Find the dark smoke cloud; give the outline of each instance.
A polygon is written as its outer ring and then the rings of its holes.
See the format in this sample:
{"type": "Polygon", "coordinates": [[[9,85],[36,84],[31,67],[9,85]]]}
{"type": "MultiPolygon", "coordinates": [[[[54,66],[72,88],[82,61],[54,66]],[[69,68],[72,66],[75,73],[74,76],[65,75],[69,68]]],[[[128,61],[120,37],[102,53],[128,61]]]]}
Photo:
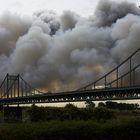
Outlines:
{"type": "Polygon", "coordinates": [[[31,22],[29,18],[23,17],[25,18],[20,17],[17,15],[12,14],[8,12],[4,12],[6,13],[2,13],[4,14],[0,16],[0,54],[4,54],[8,55],[8,54],[12,53],[13,49],[14,50],[16,43],[16,42],[20,36],[25,35],[23,34],[27,33],[28,29],[30,28],[31,22]]]}
{"type": "Polygon", "coordinates": [[[59,18],[61,18],[62,28],[64,30],[73,29],[78,21],[80,17],[76,14],[74,12],[68,11],[64,11],[63,15],[59,18]]]}
{"type": "Polygon", "coordinates": [[[118,3],[114,1],[108,1],[110,0],[104,1],[106,0],[101,0],[97,7],[97,10],[95,12],[95,18],[96,16],[95,22],[97,25],[98,26],[109,26],[116,22],[119,18],[122,18],[129,14],[139,15],[140,14],[140,10],[138,9],[134,3],[129,3],[125,1],[125,2],[118,3]]]}
{"type": "MultiPolygon", "coordinates": [[[[91,82],[98,78],[116,66],[138,48],[140,44],[140,11],[135,4],[126,2],[119,3],[107,0],[101,0],[98,5],[95,14],[89,18],[84,18],[70,11],[66,11],[60,16],[51,11],[41,11],[34,14],[32,18],[21,17],[10,13],[5,13],[0,16],[0,66],[1,64],[0,71],[1,75],[4,75],[7,73],[14,74],[20,73],[27,82],[38,88],[51,88],[47,90],[71,90],[91,82]]],[[[139,61],[139,55],[135,60],[139,61]]],[[[0,76],[1,80],[4,78],[0,76]]]]}

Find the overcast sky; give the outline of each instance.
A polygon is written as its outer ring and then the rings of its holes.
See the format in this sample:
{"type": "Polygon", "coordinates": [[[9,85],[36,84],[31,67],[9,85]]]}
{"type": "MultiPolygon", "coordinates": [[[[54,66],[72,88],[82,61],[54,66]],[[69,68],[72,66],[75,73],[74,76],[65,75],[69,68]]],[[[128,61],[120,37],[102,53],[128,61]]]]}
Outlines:
{"type": "MultiPolygon", "coordinates": [[[[3,0],[5,1],[1,0],[0,9],[0,13],[3,13],[3,11],[8,11],[22,15],[31,15],[35,12],[41,10],[52,10],[60,14],[65,10],[69,10],[74,11],[80,15],[88,17],[86,16],[92,15],[94,11],[97,4],[99,0],[3,0]]],[[[126,0],[130,2],[134,2],[138,4],[140,3],[140,2],[138,3],[139,0],[126,0]]],[[[115,0],[118,1],[124,1],[122,0],[115,0]]]]}

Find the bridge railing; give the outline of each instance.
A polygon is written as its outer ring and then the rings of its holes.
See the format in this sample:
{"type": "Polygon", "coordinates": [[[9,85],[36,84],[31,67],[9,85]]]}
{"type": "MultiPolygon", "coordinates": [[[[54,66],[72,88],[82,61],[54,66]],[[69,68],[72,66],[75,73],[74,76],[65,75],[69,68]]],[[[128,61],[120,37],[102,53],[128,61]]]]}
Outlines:
{"type": "MultiPolygon", "coordinates": [[[[139,84],[136,84],[136,69],[137,71],[140,66],[140,63],[135,63],[138,61],[140,54],[140,48],[139,48],[131,55],[116,67],[106,74],[100,78],[93,82],[77,90],[77,91],[92,90],[98,89],[115,88],[122,87],[135,86],[139,84]],[[124,73],[120,72],[123,71],[124,71],[124,73]]],[[[140,87],[140,82],[139,85],[140,87]]],[[[140,70],[139,71],[140,73],[140,70]]]]}
{"type": "Polygon", "coordinates": [[[126,87],[130,86],[128,87],[134,86],[132,87],[137,86],[138,86],[140,85],[136,85],[135,80],[136,82],[136,76],[135,72],[140,66],[140,64],[136,66],[132,69],[130,69],[132,70],[128,72],[118,77],[119,78],[112,81],[107,84],[109,86],[106,86],[112,88],[110,87],[114,87],[114,86],[111,85],[115,84],[115,87],[118,87],[116,88],[120,87],[123,88],[121,87],[126,87]],[[127,78],[130,77],[130,72],[132,73],[131,76],[131,82],[126,82],[126,79],[124,82],[123,78],[124,80],[126,76],[127,78]],[[117,81],[118,83],[119,84],[116,83],[117,81]]]}

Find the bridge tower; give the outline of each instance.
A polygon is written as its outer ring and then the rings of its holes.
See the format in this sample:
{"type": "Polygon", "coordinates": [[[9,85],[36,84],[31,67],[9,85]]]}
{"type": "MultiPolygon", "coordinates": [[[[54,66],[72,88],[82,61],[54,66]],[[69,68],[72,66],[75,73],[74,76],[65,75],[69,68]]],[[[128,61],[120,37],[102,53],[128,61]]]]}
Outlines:
{"type": "MultiPolygon", "coordinates": [[[[2,84],[1,83],[0,97],[4,99],[15,98],[15,97],[19,97],[20,87],[20,76],[18,75],[11,75],[7,74],[2,84]]],[[[12,107],[14,106],[3,106],[4,114],[4,121],[7,122],[14,122],[21,121],[22,119],[22,107],[19,107],[19,103],[17,107],[16,106],[12,107]]]]}
{"type": "Polygon", "coordinates": [[[19,91],[20,87],[19,84],[19,80],[20,76],[18,75],[11,75],[7,74],[0,87],[0,98],[8,98],[6,99],[14,97],[19,97],[19,91]]]}
{"type": "Polygon", "coordinates": [[[16,93],[18,98],[19,96],[19,75],[11,75],[7,74],[7,79],[6,77],[7,81],[7,90],[6,88],[7,92],[7,98],[9,98],[11,96],[12,97],[16,95],[16,93]]]}

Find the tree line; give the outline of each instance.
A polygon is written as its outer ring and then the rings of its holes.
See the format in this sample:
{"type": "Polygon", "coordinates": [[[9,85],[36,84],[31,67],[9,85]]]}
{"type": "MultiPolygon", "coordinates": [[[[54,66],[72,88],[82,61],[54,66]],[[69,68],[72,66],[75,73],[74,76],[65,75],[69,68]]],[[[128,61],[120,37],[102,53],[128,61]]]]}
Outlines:
{"type": "Polygon", "coordinates": [[[95,105],[92,101],[87,101],[86,103],[86,107],[84,108],[79,108],[72,104],[66,104],[66,106],[64,107],[39,107],[33,104],[28,110],[27,113],[29,117],[32,122],[45,121],[58,120],[62,121],[67,120],[94,120],[100,122],[104,122],[110,119],[111,119],[115,118],[115,114],[113,110],[115,109],[122,110],[133,110],[138,109],[139,105],[137,104],[131,104],[112,102],[105,102],[107,103],[100,102],[96,108],[95,105]]]}
{"type": "Polygon", "coordinates": [[[106,107],[107,108],[112,109],[125,110],[134,110],[139,108],[139,104],[132,104],[124,103],[120,103],[108,101],[109,102],[102,103],[104,102],[99,102],[98,106],[106,107]]]}

